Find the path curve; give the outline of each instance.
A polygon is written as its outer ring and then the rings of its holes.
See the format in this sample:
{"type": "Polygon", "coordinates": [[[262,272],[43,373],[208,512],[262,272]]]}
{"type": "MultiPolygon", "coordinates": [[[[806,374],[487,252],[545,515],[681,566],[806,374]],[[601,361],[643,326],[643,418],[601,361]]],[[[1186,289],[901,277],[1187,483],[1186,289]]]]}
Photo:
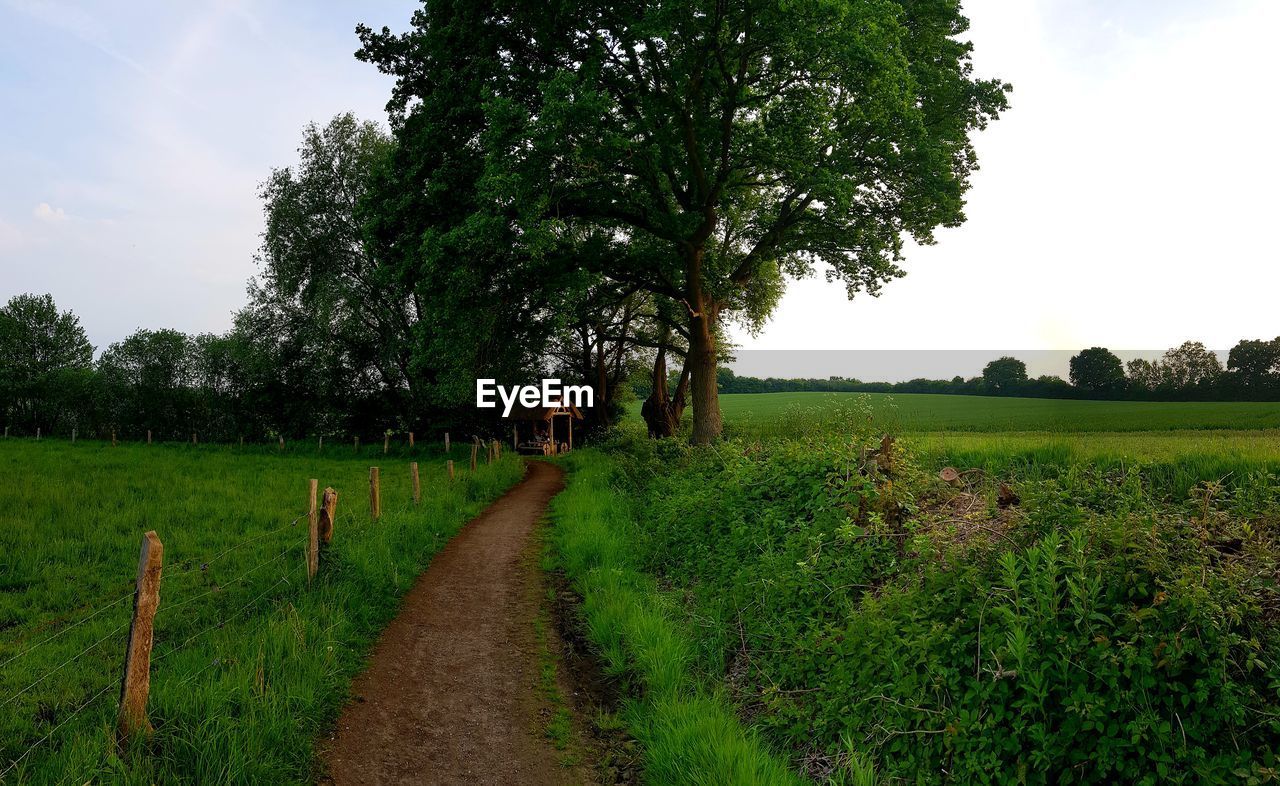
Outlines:
{"type": "Polygon", "coordinates": [[[442,550],[404,598],[401,611],[381,635],[365,672],[352,683],[352,699],[338,720],[334,735],[322,754],[331,784],[529,784],[533,786],[582,783],[582,773],[564,767],[540,729],[537,693],[538,647],[533,631],[540,590],[536,561],[530,558],[530,538],[550,499],[563,488],[563,470],[544,462],[531,461],[524,479],[468,524],[442,550]]]}

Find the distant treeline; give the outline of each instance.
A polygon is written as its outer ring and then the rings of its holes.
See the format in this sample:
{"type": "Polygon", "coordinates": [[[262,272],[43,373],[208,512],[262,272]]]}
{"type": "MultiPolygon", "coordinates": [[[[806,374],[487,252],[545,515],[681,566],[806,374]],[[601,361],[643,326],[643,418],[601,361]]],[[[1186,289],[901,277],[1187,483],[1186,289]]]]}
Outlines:
{"type": "Polygon", "coordinates": [[[1185,400],[1280,401],[1280,337],[1270,340],[1243,340],[1230,350],[1225,369],[1216,355],[1199,342],[1188,342],[1167,351],[1159,361],[1133,360],[1126,365],[1113,353],[1102,347],[1086,349],[1071,358],[1069,381],[1056,376],[1028,377],[1024,361],[1004,356],[988,363],[981,376],[966,378],[957,376],[949,380],[919,378],[895,383],[866,381],[840,376],[824,378],[763,378],[736,375],[731,369],[721,368],[718,373],[720,393],[841,392],[919,393],[1089,399],[1173,401],[1185,400]]]}
{"type": "Polygon", "coordinates": [[[394,399],[381,395],[376,377],[341,371],[351,360],[342,356],[302,353],[268,340],[243,319],[227,334],[188,335],[176,330],[140,330],[105,349],[98,358],[75,314],[58,310],[51,296],[18,295],[0,308],[0,422],[14,435],[69,435],[74,428],[83,437],[108,437],[113,430],[122,439],[142,439],[149,430],[156,440],[189,440],[197,432],[200,441],[256,440],[319,434],[379,436],[389,426],[404,426],[394,399]]]}

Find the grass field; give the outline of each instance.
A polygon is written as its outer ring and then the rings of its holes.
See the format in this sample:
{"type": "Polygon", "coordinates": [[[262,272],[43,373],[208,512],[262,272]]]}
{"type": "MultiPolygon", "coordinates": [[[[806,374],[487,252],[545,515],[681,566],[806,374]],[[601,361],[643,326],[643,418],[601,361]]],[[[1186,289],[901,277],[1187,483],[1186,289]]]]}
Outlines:
{"type": "Polygon", "coordinates": [[[1249,430],[1280,429],[1280,402],[1160,402],[1090,401],[923,394],[778,393],[774,394],[724,394],[719,396],[726,425],[742,432],[765,433],[806,420],[818,421],[825,427],[836,425],[849,401],[868,401],[876,421],[906,432],[956,431],[977,432],[1042,431],[1059,433],[1188,430],[1249,430]]]}
{"type": "Polygon", "coordinates": [[[277,450],[253,448],[120,445],[12,440],[0,444],[0,676],[0,781],[7,783],[282,783],[312,781],[313,741],[339,708],[368,645],[394,613],[400,596],[457,528],[520,477],[519,462],[511,457],[466,473],[466,445],[455,448],[454,457],[464,470],[450,483],[440,452],[421,451],[422,500],[413,507],[407,454],[384,456],[378,448],[358,456],[349,448],[277,450]],[[156,733],[129,751],[117,752],[111,739],[141,534],[156,529],[164,544],[164,566],[153,658],[149,714],[156,733]],[[312,477],[340,492],[335,534],[314,586],[307,587],[305,564],[307,482],[312,477]],[[383,517],[374,523],[369,514],[368,469],[381,466],[383,517]]]}

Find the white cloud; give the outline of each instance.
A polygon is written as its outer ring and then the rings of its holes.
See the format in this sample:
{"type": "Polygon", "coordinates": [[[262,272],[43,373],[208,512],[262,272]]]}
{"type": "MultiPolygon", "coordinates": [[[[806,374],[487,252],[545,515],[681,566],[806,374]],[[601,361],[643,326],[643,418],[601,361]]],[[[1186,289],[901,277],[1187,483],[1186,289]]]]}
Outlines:
{"type": "Polygon", "coordinates": [[[38,219],[47,223],[52,223],[65,221],[68,217],[63,208],[59,207],[55,208],[46,202],[42,202],[33,209],[33,215],[38,219]]]}

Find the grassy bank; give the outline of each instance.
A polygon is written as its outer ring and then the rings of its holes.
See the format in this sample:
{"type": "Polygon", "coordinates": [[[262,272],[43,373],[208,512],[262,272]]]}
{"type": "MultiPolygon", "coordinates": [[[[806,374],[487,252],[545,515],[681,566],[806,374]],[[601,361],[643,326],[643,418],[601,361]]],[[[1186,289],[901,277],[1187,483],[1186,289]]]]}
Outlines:
{"type": "Polygon", "coordinates": [[[872,766],[881,782],[1110,783],[1264,783],[1274,779],[1280,753],[1280,590],[1280,480],[1258,467],[1226,484],[1218,473],[1233,459],[1206,448],[1204,461],[1089,460],[1068,451],[1031,444],[1021,456],[996,443],[970,445],[968,454],[906,438],[897,443],[889,470],[870,458],[880,442],[871,416],[856,414],[829,427],[692,449],[678,442],[620,441],[608,454],[617,467],[616,500],[644,525],[610,528],[629,564],[667,589],[669,619],[695,637],[683,656],[693,672],[707,675],[792,768],[821,782],[838,781],[851,766],[872,766]],[[985,468],[952,487],[937,479],[938,467],[966,457],[985,468]]]}
{"type": "Polygon", "coordinates": [[[691,670],[695,645],[670,600],[659,592],[654,580],[640,571],[633,545],[638,532],[628,501],[616,492],[612,460],[598,451],[585,450],[572,453],[566,460],[570,475],[567,489],[553,501],[551,539],[556,560],[580,596],[589,638],[597,647],[607,674],[620,681],[628,698],[623,709],[624,722],[643,747],[645,781],[656,784],[719,784],[739,786],[785,784],[799,782],[734,715],[724,695],[712,689],[691,670]]]}
{"type": "Polygon", "coordinates": [[[371,641],[396,611],[400,595],[460,526],[519,478],[520,463],[510,458],[449,483],[440,453],[421,451],[422,500],[412,506],[407,457],[386,457],[379,448],[356,456],[350,448],[286,451],[213,447],[14,441],[0,445],[0,642],[0,773],[17,761],[4,782],[223,783],[309,782],[313,775],[313,740],[335,715],[371,641]],[[164,542],[164,571],[156,630],[149,715],[156,731],[150,740],[120,754],[111,739],[140,536],[154,528],[164,542]],[[340,492],[335,534],[316,582],[308,588],[305,575],[307,479],[314,477],[340,492]],[[376,523],[369,516],[368,468],[380,465],[384,516],[376,523]]]}

